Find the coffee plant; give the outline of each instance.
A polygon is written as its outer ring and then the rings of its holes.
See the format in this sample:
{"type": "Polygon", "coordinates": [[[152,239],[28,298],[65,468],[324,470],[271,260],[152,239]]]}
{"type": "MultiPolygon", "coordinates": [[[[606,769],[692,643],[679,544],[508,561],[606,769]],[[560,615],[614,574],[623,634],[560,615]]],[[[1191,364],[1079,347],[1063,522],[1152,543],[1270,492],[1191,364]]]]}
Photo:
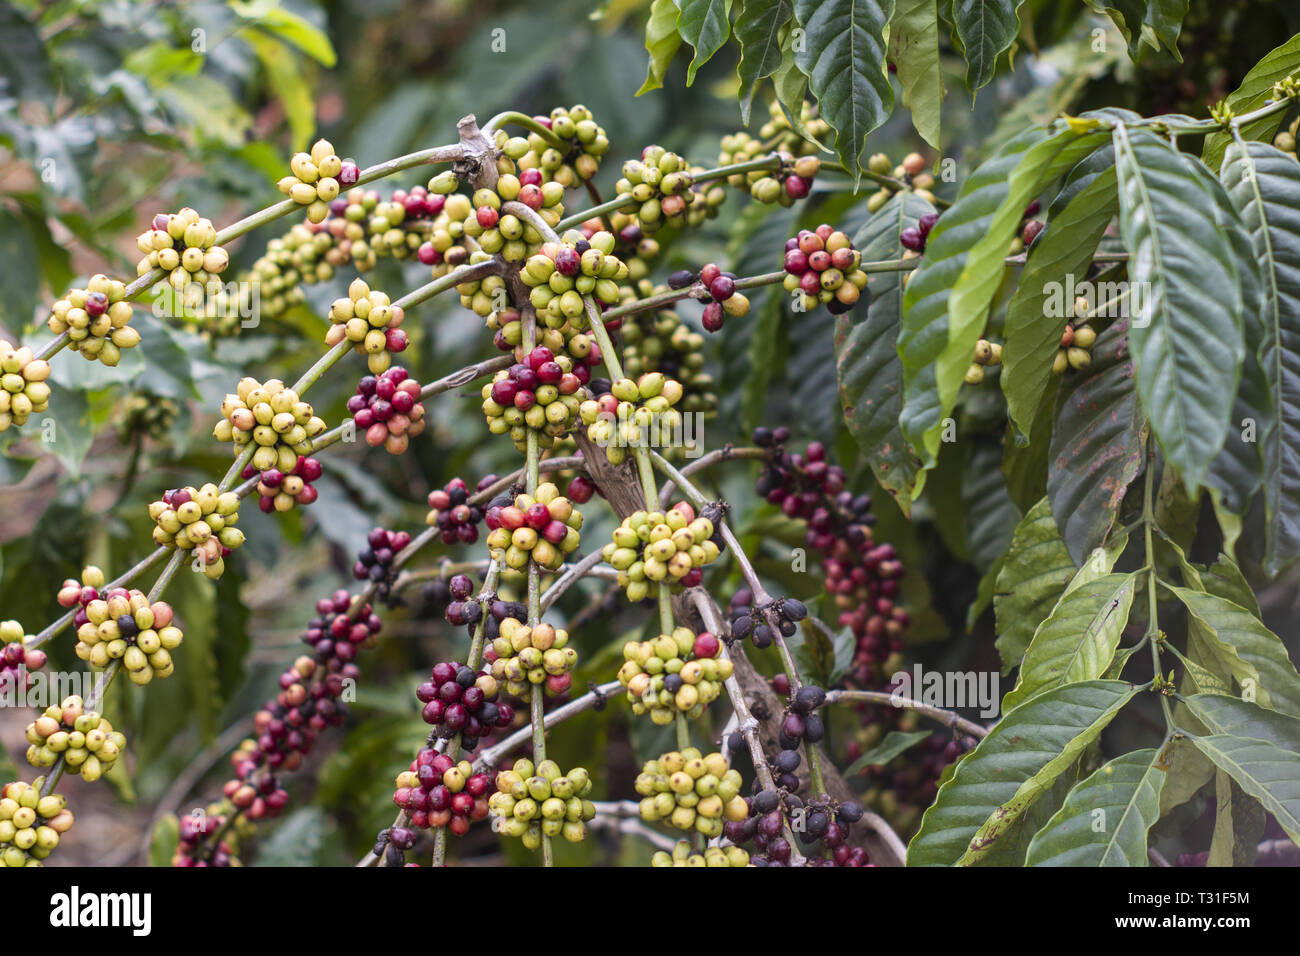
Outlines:
{"type": "Polygon", "coordinates": [[[585,5],[503,12],[500,24],[430,4],[459,39],[416,50],[409,22],[355,9],[211,2],[189,5],[0,6],[0,221],[7,259],[1,365],[0,733],[19,759],[0,749],[0,864],[80,862],[78,804],[127,806],[144,839],[109,860],[204,868],[251,864],[771,866],[1180,866],[1300,863],[1300,680],[1289,645],[1300,538],[1300,15],[1265,4],[1093,3],[658,0],[598,11],[608,30],[579,28],[585,5]],[[707,98],[702,77],[739,95],[738,121],[707,98]],[[650,63],[639,91],[625,68],[643,32],[650,63]]]}

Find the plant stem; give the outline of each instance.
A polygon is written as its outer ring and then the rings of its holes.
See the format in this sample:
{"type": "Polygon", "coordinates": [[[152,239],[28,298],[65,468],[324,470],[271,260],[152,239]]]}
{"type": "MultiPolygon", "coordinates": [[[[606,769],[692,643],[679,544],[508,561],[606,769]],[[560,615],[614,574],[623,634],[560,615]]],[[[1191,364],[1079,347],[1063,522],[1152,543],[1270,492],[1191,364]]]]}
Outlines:
{"type": "MultiPolygon", "coordinates": [[[[1158,618],[1158,580],[1155,565],[1153,532],[1154,520],[1153,497],[1154,475],[1154,451],[1148,450],[1143,489],[1143,509],[1142,518],[1144,534],[1145,559],[1147,566],[1148,613],[1149,617],[1145,640],[1149,638],[1153,667],[1153,680],[1159,682],[1162,676],[1158,618]]],[[[1175,733],[1176,729],[1169,700],[1165,693],[1160,692],[1161,707],[1168,733],[1175,733]]]]}
{"type": "Polygon", "coordinates": [[[892,694],[888,692],[850,689],[828,691],[825,705],[841,702],[861,702],[913,709],[919,713],[937,721],[947,727],[957,730],[981,740],[989,731],[982,726],[961,716],[954,711],[946,710],[913,699],[892,694]]]}
{"type": "Polygon", "coordinates": [[[483,128],[483,133],[490,139],[493,132],[508,123],[523,127],[543,138],[552,147],[562,152],[566,152],[571,148],[571,144],[557,136],[550,130],[532,117],[518,111],[504,111],[491,118],[483,128]]]}

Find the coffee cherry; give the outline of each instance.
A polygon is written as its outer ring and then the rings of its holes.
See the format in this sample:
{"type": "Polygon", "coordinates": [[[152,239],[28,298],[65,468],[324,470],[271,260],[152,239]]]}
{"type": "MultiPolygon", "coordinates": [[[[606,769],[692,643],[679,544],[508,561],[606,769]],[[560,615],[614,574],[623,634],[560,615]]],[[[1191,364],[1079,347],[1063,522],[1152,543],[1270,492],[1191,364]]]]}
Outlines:
{"type": "Polygon", "coordinates": [[[154,217],[152,228],[137,236],[137,247],[144,255],[137,263],[137,275],[144,276],[159,268],[168,274],[168,281],[174,291],[181,294],[181,303],[194,308],[202,307],[204,296],[217,296],[223,289],[219,277],[229,265],[229,255],[224,248],[215,244],[217,231],[210,220],[200,217],[196,211],[187,207],[174,214],[161,214],[154,217]]]}
{"type": "Polygon", "coordinates": [[[92,276],[85,289],[72,289],[52,306],[52,313],[47,322],[49,329],[57,335],[68,334],[69,347],[89,361],[97,359],[107,366],[117,366],[122,350],[133,347],[140,342],[139,333],[128,325],[133,313],[133,306],[125,298],[125,284],[99,274],[92,276]]]}
{"type": "Polygon", "coordinates": [[[569,643],[569,632],[543,622],[529,626],[511,616],[500,622],[498,635],[492,642],[485,656],[490,664],[492,677],[503,683],[507,692],[517,697],[527,697],[532,685],[542,685],[551,697],[566,694],[571,685],[570,673],[577,664],[577,652],[569,643]]]}
{"type": "MultiPolygon", "coordinates": [[[[488,793],[492,784],[488,774],[474,771],[469,760],[454,761],[452,757],[425,747],[417,755],[407,770],[398,775],[393,800],[396,805],[407,812],[411,826],[417,829],[447,829],[458,836],[466,833],[473,821],[485,819],[489,813],[488,793]]],[[[387,841],[400,850],[409,849],[415,843],[415,833],[399,827],[388,832],[387,841]]]]}
{"type": "Polygon", "coordinates": [[[1024,224],[1021,237],[1025,246],[1028,247],[1035,241],[1043,229],[1045,224],[1041,220],[1031,219],[1024,224]]]}
{"type": "Polygon", "coordinates": [[[334,300],[329,309],[330,328],[325,337],[326,344],[332,347],[345,340],[351,342],[355,353],[366,355],[370,373],[378,375],[389,369],[392,359],[390,354],[405,351],[409,341],[406,332],[400,328],[404,320],[404,309],[392,304],[387,295],[377,290],[372,290],[364,280],[357,278],[350,284],[348,296],[334,300]]]}
{"type": "Polygon", "coordinates": [[[299,456],[309,456],[313,450],[313,439],[326,430],[325,422],[315,414],[311,405],[300,400],[296,392],[277,379],[261,383],[250,377],[244,377],[238,384],[236,393],[227,393],[221,405],[222,418],[214,428],[213,435],[219,441],[232,443],[237,458],[250,443],[256,448],[249,462],[260,472],[275,467],[285,474],[291,472],[296,465],[299,456]]]}
{"type": "MultiPolygon", "coordinates": [[[[481,388],[482,406],[490,431],[495,434],[509,434],[518,450],[526,451],[529,429],[536,433],[542,450],[551,450],[576,422],[581,403],[591,394],[585,383],[590,381],[590,368],[600,350],[567,322],[541,335],[555,347],[539,346],[527,354],[517,354],[521,361],[497,373],[493,380],[481,388]]],[[[510,324],[518,326],[516,313],[510,324]]]]}
{"type": "Polygon", "coordinates": [[[733,672],[730,660],[718,657],[722,646],[715,636],[707,632],[697,635],[688,628],[678,628],[670,635],[662,635],[650,641],[628,641],[623,648],[624,662],[617,676],[625,688],[635,714],[650,714],[652,722],[663,727],[673,722],[676,713],[683,712],[691,720],[701,715],[707,705],[721,694],[722,684],[733,672]]]}
{"type": "Polygon", "coordinates": [[[857,303],[867,285],[867,275],[860,267],[861,255],[853,246],[847,235],[824,223],[815,230],[805,230],[787,241],[784,265],[786,273],[783,285],[788,294],[799,293],[798,301],[805,312],[824,302],[833,314],[843,313],[857,303]]]}
{"type": "Polygon", "coordinates": [[[0,867],[42,866],[43,862],[58,845],[62,836],[70,829],[74,821],[72,813],[66,809],[67,801],[62,795],[52,793],[41,797],[47,778],[40,776],[30,784],[20,781],[5,784],[0,789],[0,867]]]}
{"type": "Polygon", "coordinates": [[[528,758],[520,758],[510,770],[498,772],[494,781],[496,790],[488,801],[495,831],[507,836],[521,839],[525,847],[532,849],[539,847],[543,836],[560,837],[571,843],[581,842],[586,836],[585,822],[595,818],[595,806],[587,797],[593,788],[590,775],[583,767],[577,767],[563,775],[555,761],[545,760],[536,765],[528,758]]]}
{"type": "Polygon", "coordinates": [[[745,819],[749,814],[749,804],[739,795],[742,781],[739,771],[728,767],[726,760],[720,753],[703,754],[696,748],[674,751],[645,763],[633,786],[641,798],[639,805],[640,816],[648,822],[663,822],[680,830],[695,830],[709,838],[722,837],[725,822],[745,819]]]}
{"type": "MultiPolygon", "coordinates": [[[[166,491],[162,497],[149,505],[148,512],[155,523],[153,539],[156,544],[171,549],[194,551],[193,567],[213,579],[219,578],[224,570],[224,558],[243,544],[244,535],[237,527],[240,497],[235,491],[220,492],[214,483],[206,483],[200,489],[190,486],[166,491]]],[[[296,454],[286,470],[292,471],[298,462],[296,454]]]]}
{"type": "MultiPolygon", "coordinates": [[[[714,380],[705,369],[704,336],[692,330],[674,311],[649,311],[628,316],[621,328],[623,348],[623,367],[626,374],[634,379],[648,372],[658,372],[680,383],[683,393],[673,407],[682,413],[701,414],[708,418],[714,415],[718,406],[714,380]]],[[[643,296],[655,295],[666,290],[645,281],[638,284],[637,293],[643,296]]],[[[683,430],[681,452],[690,455],[693,451],[690,439],[683,430]]],[[[678,444],[674,444],[662,452],[668,456],[678,451],[678,444]]]]}
{"type": "Polygon", "coordinates": [[[47,659],[45,652],[27,645],[34,642],[34,636],[25,634],[22,625],[16,620],[0,621],[0,699],[18,690],[21,682],[22,689],[30,689],[33,679],[32,673],[45,666],[47,659]]]}
{"type": "Polygon", "coordinates": [[[487,540],[490,554],[496,560],[503,560],[508,567],[521,571],[526,569],[530,559],[545,570],[556,571],[562,566],[565,555],[573,553],[579,546],[582,515],[567,498],[560,496],[554,483],[544,482],[538,486],[535,497],[524,494],[517,496],[512,504],[499,508],[489,508],[485,518],[490,531],[487,540]]]}
{"type": "MultiPolygon", "coordinates": [[[[633,213],[637,239],[653,234],[666,225],[679,226],[686,225],[697,226],[716,215],[725,197],[725,190],[704,182],[696,189],[693,174],[699,171],[680,156],[654,145],[643,148],[640,160],[630,160],[623,165],[623,177],[617,181],[615,188],[620,196],[638,204],[633,213]]],[[[615,214],[613,223],[616,233],[623,236],[631,225],[626,214],[615,214]]]]}
{"type": "Polygon", "coordinates": [[[636,602],[657,595],[661,581],[676,589],[698,586],[702,578],[702,567],[716,560],[720,552],[714,540],[714,525],[708,518],[696,517],[693,508],[687,502],[679,502],[666,512],[637,511],[627,517],[613,533],[612,541],[603,548],[604,559],[619,572],[618,583],[626,592],[629,601],[636,602]]]}
{"type": "Polygon", "coordinates": [[[77,627],[75,653],[96,668],[106,668],[113,660],[121,660],[132,682],[142,686],[151,682],[155,677],[164,678],[173,674],[174,664],[171,654],[183,641],[183,633],[174,620],[174,613],[170,605],[162,601],[149,602],[147,596],[138,589],[112,588],[88,602],[73,619],[77,627]]]}
{"type": "Polygon", "coordinates": [[[38,767],[51,767],[62,758],[65,771],[83,776],[88,781],[94,781],[113,766],[125,746],[125,737],[97,712],[84,710],[82,698],[74,695],[64,699],[61,705],[49,706],[40,718],[27,725],[26,734],[29,745],[26,755],[29,764],[38,767]]]}

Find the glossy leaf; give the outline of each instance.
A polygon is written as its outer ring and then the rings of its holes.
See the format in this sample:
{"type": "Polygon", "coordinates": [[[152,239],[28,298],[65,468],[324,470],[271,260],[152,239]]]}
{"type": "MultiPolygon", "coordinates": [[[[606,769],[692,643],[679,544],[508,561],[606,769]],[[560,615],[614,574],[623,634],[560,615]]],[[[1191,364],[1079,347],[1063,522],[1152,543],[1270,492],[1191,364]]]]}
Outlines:
{"type": "Polygon", "coordinates": [[[646,77],[636,96],[661,88],[669,65],[681,44],[681,36],[677,29],[678,10],[674,0],[653,0],[645,30],[645,45],[649,58],[646,77]]]}
{"type": "Polygon", "coordinates": [[[936,149],[940,147],[941,104],[944,93],[943,74],[939,51],[939,26],[936,0],[897,0],[889,29],[890,60],[895,64],[902,91],[902,103],[911,113],[913,126],[924,140],[936,149]]]}

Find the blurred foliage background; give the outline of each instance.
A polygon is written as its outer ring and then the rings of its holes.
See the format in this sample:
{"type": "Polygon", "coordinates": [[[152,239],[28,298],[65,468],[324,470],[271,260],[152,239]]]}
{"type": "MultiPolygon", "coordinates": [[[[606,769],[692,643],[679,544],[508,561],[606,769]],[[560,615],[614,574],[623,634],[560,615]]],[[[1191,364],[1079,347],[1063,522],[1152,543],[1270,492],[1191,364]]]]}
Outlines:
{"type": "MultiPolygon", "coordinates": [[[[586,103],[614,143],[597,183],[608,194],[621,161],[654,142],[713,166],[720,136],[740,128],[734,49],[718,54],[687,89],[681,52],[662,90],[635,98],[646,71],[642,37],[648,4],[633,0],[557,0],[544,6],[495,0],[263,0],[179,3],[91,0],[0,5],[0,335],[43,344],[48,305],[76,280],[96,272],[133,276],[136,235],[155,213],[192,206],[221,226],[273,201],[290,153],[321,134],[363,165],[454,139],[459,117],[586,103]]],[[[459,474],[468,482],[518,466],[508,441],[486,441],[476,388],[429,402],[430,427],[400,459],[353,444],[327,452],[316,505],[276,517],[245,507],[247,543],[220,582],[182,573],[168,593],[187,629],[174,679],[109,694],[108,714],[127,731],[131,751],[98,788],[67,782],[78,816],[103,828],[104,840],[76,830],[59,855],[78,863],[135,863],[155,812],[187,812],[217,796],[227,751],[300,646],[297,639],[318,597],[350,584],[351,558],[372,526],[419,530],[427,492],[459,474]]],[[[17,618],[33,633],[57,616],[56,588],[87,563],[117,575],[152,549],[146,504],[167,488],[216,479],[229,457],[210,435],[219,402],[242,375],[294,377],[320,355],[328,305],[352,275],[307,288],[307,302],[279,320],[227,337],[136,311],[144,342],[113,369],[63,353],[53,363],[55,442],[13,429],[0,438],[0,618],[17,618]],[[161,436],[128,427],[128,406],[173,401],[180,412],[161,436]]],[[[961,60],[954,56],[943,108],[943,157],[955,160],[958,180],[937,190],[950,197],[974,161],[1020,128],[1058,113],[1105,105],[1202,115],[1265,51],[1300,28],[1300,8],[1283,3],[1193,5],[1179,45],[1184,61],[1146,49],[1134,64],[1112,23],[1083,4],[1027,0],[1015,61],[972,106],[960,88],[961,60]]],[[[262,862],[352,863],[392,818],[391,786],[426,734],[412,689],[434,661],[464,654],[465,634],[410,607],[388,613],[380,647],[362,658],[362,685],[348,727],[325,737],[290,785],[297,811],[266,830],[262,862]]],[[[914,621],[909,657],[936,668],[999,669],[980,583],[1004,550],[1021,511],[1001,480],[1003,406],[996,388],[963,400],[963,433],[984,429],[986,441],[960,443],[942,462],[908,524],[885,494],[878,495],[878,538],[895,542],[909,568],[904,596],[914,621]]],[[[708,447],[744,442],[754,424],[781,424],[828,443],[863,492],[874,484],[842,424],[833,368],[831,316],[788,314],[775,291],[755,296],[753,312],[708,341],[722,409],[704,435],[708,447]]],[[[828,174],[811,202],[793,210],[728,201],[719,220],[665,244],[659,273],[718,260],[743,275],[772,270],[785,236],[827,220],[852,233],[866,220],[865,198],[828,174]]],[[[617,706],[573,720],[552,738],[561,765],[587,764],[606,796],[626,796],[636,764],[665,743],[617,706]]],[[[818,574],[791,573],[789,548],[803,544],[799,529],[752,495],[753,468],[737,463],[715,476],[760,567],[779,591],[814,602],[822,592],[818,574]]],[[[414,343],[401,359],[423,382],[495,353],[479,319],[445,295],[407,318],[414,343]]],[[[577,637],[583,660],[574,686],[612,677],[622,641],[653,617],[634,609],[596,619],[577,637]]],[[[339,421],[362,364],[351,356],[313,390],[311,401],[328,422],[339,421]]],[[[384,259],[368,281],[396,296],[428,279],[425,267],[384,259]]],[[[645,848],[595,841],[561,850],[560,862],[642,860],[645,848]]],[[[901,110],[872,139],[895,160],[923,145],[901,110]]],[[[248,266],[291,223],[282,219],[232,244],[235,270],[248,266]]],[[[1268,625],[1293,640],[1294,590],[1265,597],[1268,625]]],[[[0,740],[21,765],[23,714],[0,714],[0,740]]],[[[77,666],[67,634],[51,645],[52,668],[77,666]]],[[[724,599],[740,578],[725,560],[710,575],[724,599]]],[[[575,613],[596,590],[591,582],[563,602],[558,618],[575,613]]],[[[495,853],[495,839],[481,828],[461,846],[495,853]]],[[[384,191],[425,181],[418,171],[379,184],[384,191]]],[[[607,537],[607,517],[583,528],[588,543],[607,537]]],[[[452,558],[481,558],[482,548],[460,548],[452,558]]],[[[698,304],[681,311],[698,328],[698,304]]],[[[0,777],[15,773],[0,751],[0,777]]]]}

